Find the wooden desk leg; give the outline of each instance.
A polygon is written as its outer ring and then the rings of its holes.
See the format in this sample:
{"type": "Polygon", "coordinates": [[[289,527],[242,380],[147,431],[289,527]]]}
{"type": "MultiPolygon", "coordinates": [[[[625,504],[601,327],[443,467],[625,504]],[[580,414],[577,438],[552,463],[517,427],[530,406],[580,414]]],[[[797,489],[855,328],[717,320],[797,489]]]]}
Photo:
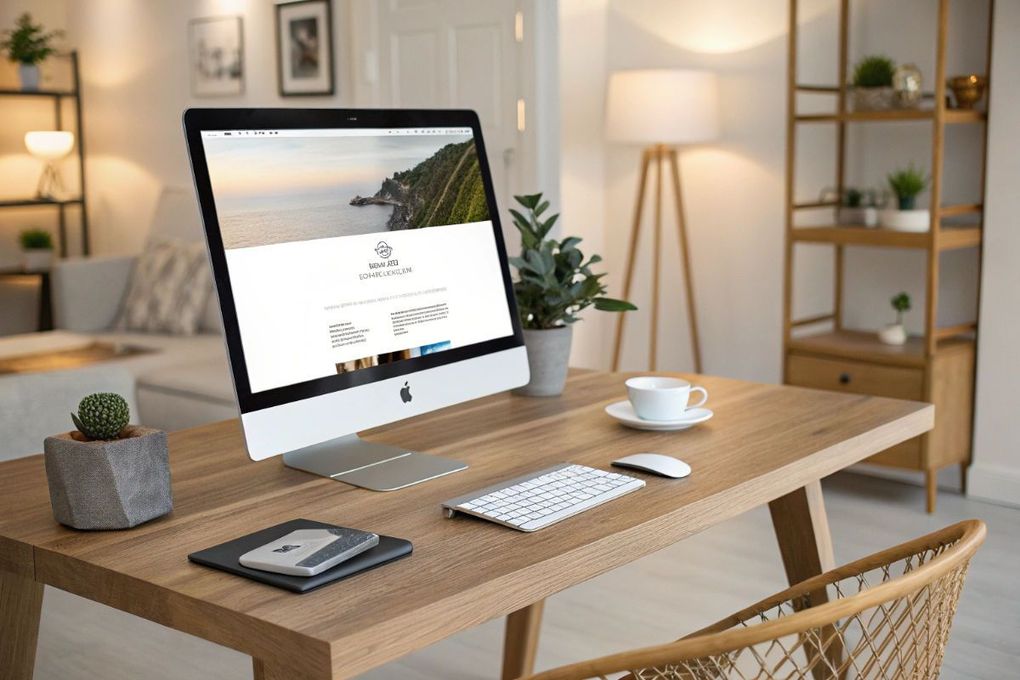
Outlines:
{"type": "Polygon", "coordinates": [[[544,604],[543,600],[510,614],[506,620],[502,676],[502,680],[512,680],[531,674],[534,668],[544,604]]]}
{"type": "MultiPolygon", "coordinates": [[[[833,548],[824,506],[820,482],[816,481],[787,495],[774,500],[769,504],[772,520],[788,581],[792,585],[834,568],[833,548]]],[[[843,662],[844,652],[842,641],[834,637],[835,631],[831,625],[818,630],[821,640],[826,641],[824,653],[834,668],[839,668],[843,662]]],[[[812,668],[814,677],[819,680],[834,678],[821,664],[812,668]]],[[[812,604],[817,606],[828,600],[825,589],[811,593],[812,604]]],[[[805,651],[810,654],[814,646],[805,644],[805,651]]],[[[843,678],[846,673],[840,673],[838,677],[843,678]]]]}
{"type": "Polygon", "coordinates": [[[43,585],[32,580],[15,574],[0,571],[0,669],[5,680],[29,680],[33,677],[43,592],[43,585]]]}

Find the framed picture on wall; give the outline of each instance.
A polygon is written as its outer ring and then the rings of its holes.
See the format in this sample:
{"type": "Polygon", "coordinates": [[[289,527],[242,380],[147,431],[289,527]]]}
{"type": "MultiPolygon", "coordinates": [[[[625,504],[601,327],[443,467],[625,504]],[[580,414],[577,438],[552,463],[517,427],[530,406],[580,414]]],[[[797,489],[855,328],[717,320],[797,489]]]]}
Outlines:
{"type": "Polygon", "coordinates": [[[244,88],[243,41],[242,16],[226,16],[194,19],[189,22],[189,59],[192,94],[197,97],[226,96],[243,94],[244,88]]]}
{"type": "Polygon", "coordinates": [[[330,0],[297,0],[276,5],[276,21],[279,89],[282,96],[333,95],[334,89],[333,50],[331,8],[330,0]]]}

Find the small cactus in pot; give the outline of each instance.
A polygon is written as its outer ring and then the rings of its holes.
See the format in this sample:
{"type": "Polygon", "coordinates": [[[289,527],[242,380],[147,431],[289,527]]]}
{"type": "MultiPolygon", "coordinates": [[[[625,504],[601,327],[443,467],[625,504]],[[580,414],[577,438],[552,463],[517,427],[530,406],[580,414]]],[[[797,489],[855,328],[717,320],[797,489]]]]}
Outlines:
{"type": "Polygon", "coordinates": [[[72,420],[79,431],[90,440],[115,440],[128,425],[130,414],[129,406],[123,397],[114,393],[96,393],[87,396],[80,401],[78,408],[78,413],[71,413],[72,420]]]}
{"type": "Polygon", "coordinates": [[[167,433],[154,429],[130,425],[130,408],[123,396],[113,393],[96,393],[84,397],[70,417],[78,430],[45,438],[45,464],[54,516],[59,523],[78,529],[122,529],[132,527],[168,513],[172,507],[167,433]]]}

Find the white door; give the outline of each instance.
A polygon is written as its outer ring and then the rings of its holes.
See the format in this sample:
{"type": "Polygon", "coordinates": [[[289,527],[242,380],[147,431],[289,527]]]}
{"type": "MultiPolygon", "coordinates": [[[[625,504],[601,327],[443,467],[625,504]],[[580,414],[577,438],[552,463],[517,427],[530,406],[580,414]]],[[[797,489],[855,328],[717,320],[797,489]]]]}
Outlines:
{"type": "Polygon", "coordinates": [[[523,97],[520,81],[523,29],[518,23],[519,3],[513,0],[383,0],[378,3],[378,84],[381,105],[405,108],[467,108],[476,110],[480,118],[500,215],[511,252],[516,249],[517,238],[507,213],[513,195],[522,191],[521,149],[527,132],[526,120],[519,120],[519,102],[523,97]]]}

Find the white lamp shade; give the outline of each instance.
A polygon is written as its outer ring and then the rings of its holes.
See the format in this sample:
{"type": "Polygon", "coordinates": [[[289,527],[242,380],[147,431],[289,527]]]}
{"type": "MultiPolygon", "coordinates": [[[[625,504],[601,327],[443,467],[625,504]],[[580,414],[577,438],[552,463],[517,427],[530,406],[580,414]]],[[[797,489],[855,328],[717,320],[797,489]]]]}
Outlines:
{"type": "Polygon", "coordinates": [[[693,70],[650,69],[613,72],[610,77],[607,96],[606,130],[609,140],[631,143],[652,144],[686,144],[710,141],[718,137],[718,82],[715,74],[707,71],[693,70]]]}
{"type": "Polygon", "coordinates": [[[67,131],[32,131],[25,134],[25,145],[30,154],[38,158],[46,160],[54,160],[62,158],[70,153],[74,144],[74,134],[67,131]]]}

